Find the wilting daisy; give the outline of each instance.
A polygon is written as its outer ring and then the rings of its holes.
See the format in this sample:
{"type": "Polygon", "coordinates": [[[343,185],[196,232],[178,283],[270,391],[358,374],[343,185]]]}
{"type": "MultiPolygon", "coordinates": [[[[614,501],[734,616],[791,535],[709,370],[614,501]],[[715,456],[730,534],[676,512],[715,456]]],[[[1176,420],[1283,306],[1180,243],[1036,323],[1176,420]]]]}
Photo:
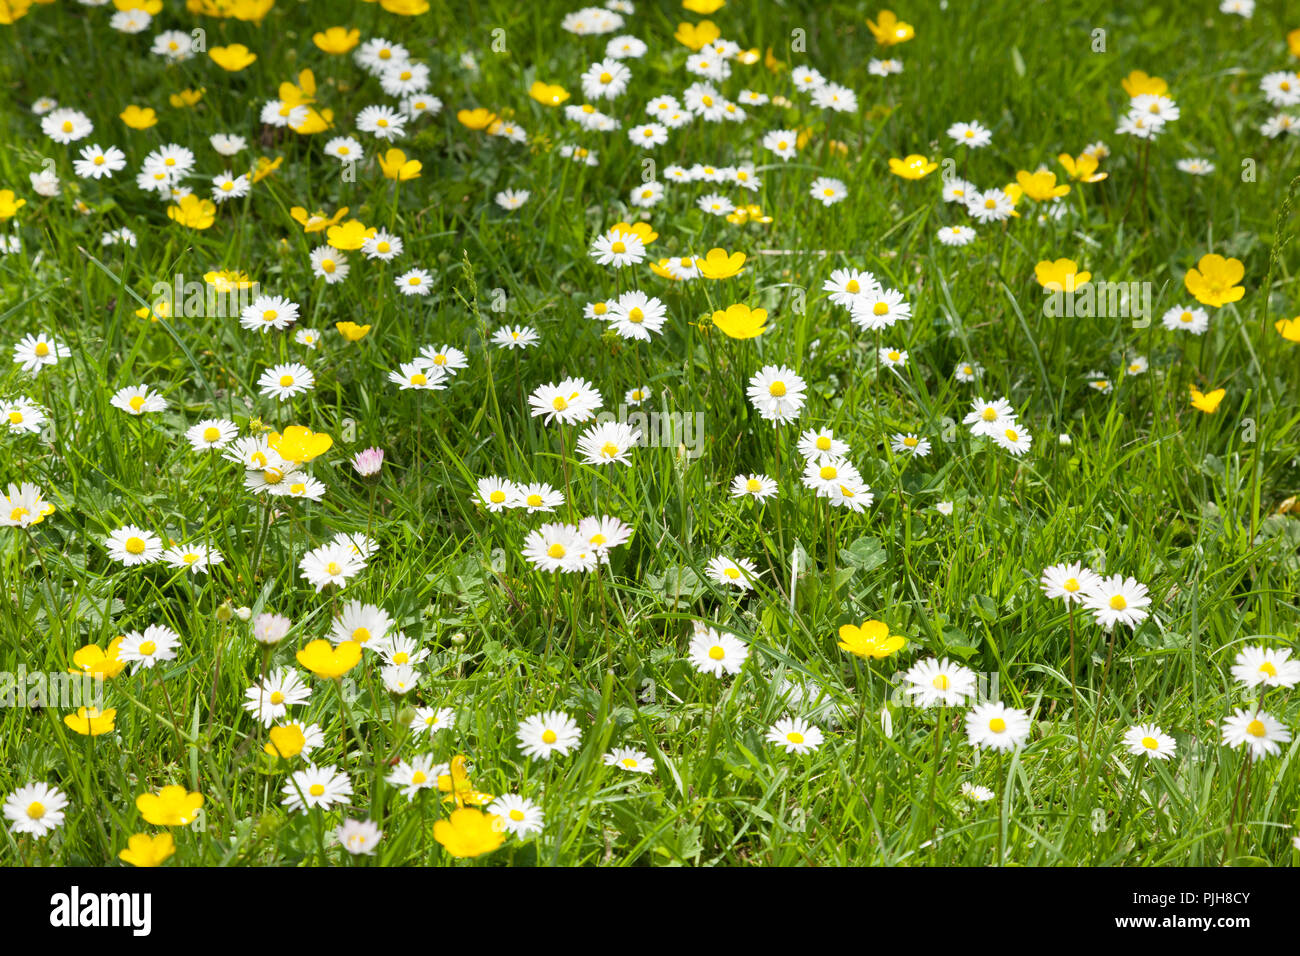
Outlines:
{"type": "Polygon", "coordinates": [[[975,674],[964,666],[952,663],[946,658],[940,659],[931,658],[916,662],[903,676],[903,680],[910,686],[906,689],[920,707],[939,706],[956,706],[962,704],[975,690],[975,674]]]}
{"type": "Polygon", "coordinates": [[[1237,749],[1244,744],[1253,757],[1276,755],[1280,752],[1280,744],[1288,742],[1293,738],[1290,732],[1280,721],[1264,711],[1249,712],[1238,707],[1231,716],[1225,718],[1221,727],[1221,738],[1224,745],[1237,749]]]}
{"type": "Polygon", "coordinates": [[[1124,733],[1122,743],[1131,755],[1142,756],[1157,760],[1168,760],[1175,754],[1176,744],[1173,738],[1163,733],[1160,727],[1154,724],[1144,724],[1131,726],[1124,733]]]}
{"type": "Polygon", "coordinates": [[[967,714],[965,722],[968,742],[974,747],[985,747],[999,751],[1015,749],[1023,744],[1031,729],[1031,724],[1026,711],[1007,707],[998,701],[978,705],[967,714]]]}
{"type": "Polygon", "coordinates": [[[798,754],[810,753],[824,742],[824,736],[819,728],[800,718],[785,717],[779,720],[769,728],[765,738],[768,742],[778,745],[788,752],[798,754]]]}
{"type": "Polygon", "coordinates": [[[526,756],[546,760],[553,754],[568,755],[580,742],[581,732],[575,722],[565,713],[558,711],[549,711],[523,719],[518,726],[517,736],[521,750],[526,756]]]}

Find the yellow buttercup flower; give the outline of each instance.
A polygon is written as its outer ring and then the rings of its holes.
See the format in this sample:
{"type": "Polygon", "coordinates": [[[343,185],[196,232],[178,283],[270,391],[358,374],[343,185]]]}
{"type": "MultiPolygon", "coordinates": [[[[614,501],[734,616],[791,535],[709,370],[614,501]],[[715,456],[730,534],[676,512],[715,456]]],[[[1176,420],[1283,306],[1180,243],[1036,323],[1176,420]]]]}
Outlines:
{"type": "Polygon", "coordinates": [[[332,646],[328,640],[318,639],[312,641],[304,648],[298,651],[296,657],[299,663],[318,677],[326,679],[336,679],[341,677],[357,665],[361,657],[361,645],[354,641],[341,642],[337,647],[332,646]]]}
{"type": "Polygon", "coordinates": [[[0,190],[0,220],[11,218],[17,214],[18,210],[28,203],[26,199],[16,198],[14,191],[10,189],[0,190]]]}
{"type": "Polygon", "coordinates": [[[265,752],[274,757],[289,759],[300,754],[305,744],[305,736],[299,724],[287,724],[272,728],[269,732],[270,742],[264,746],[265,752]]]}
{"type": "Polygon", "coordinates": [[[69,673],[89,675],[107,680],[118,676],[125,667],[127,663],[118,659],[118,650],[125,637],[119,636],[109,643],[106,650],[92,644],[81,647],[73,655],[72,659],[76,667],[67,669],[69,673]]]}
{"type": "Polygon", "coordinates": [[[211,47],[208,52],[211,59],[224,70],[231,72],[239,72],[247,67],[257,60],[257,55],[253,53],[243,44],[237,43],[222,47],[211,47]]]}
{"type": "Polygon", "coordinates": [[[120,859],[136,867],[157,867],[176,852],[174,842],[171,832],[164,832],[153,836],[142,833],[132,835],[128,840],[128,846],[117,854],[120,859]]]}
{"type": "Polygon", "coordinates": [[[1073,180],[1082,182],[1093,183],[1101,181],[1109,177],[1107,172],[1098,172],[1099,161],[1096,156],[1089,153],[1084,153],[1075,158],[1066,153],[1058,155],[1058,160],[1064,168],[1068,176],[1073,180]]]}
{"type": "Polygon", "coordinates": [[[204,802],[204,796],[198,792],[188,792],[184,786],[170,785],[162,788],[157,794],[145,793],[138,796],[136,800],[136,807],[148,823],[158,826],[172,826],[187,825],[193,821],[204,802]]]}
{"type": "Polygon", "coordinates": [[[1040,261],[1035,268],[1035,278],[1045,288],[1060,292],[1073,292],[1091,280],[1091,272],[1079,272],[1077,263],[1070,259],[1062,258],[1054,261],[1050,260],[1040,261]]]}
{"type": "Polygon", "coordinates": [[[712,321],[727,337],[734,339],[750,339],[760,335],[766,330],[767,311],[763,309],[752,309],[746,304],[733,304],[724,311],[715,311],[712,315],[712,321]]]}
{"type": "Polygon", "coordinates": [[[304,207],[296,206],[290,209],[290,216],[303,227],[306,233],[313,233],[322,231],[339,223],[348,211],[349,207],[342,207],[331,216],[327,216],[323,211],[319,210],[309,215],[304,207]]]}
{"type": "Polygon", "coordinates": [[[87,707],[83,706],[78,708],[76,715],[66,715],[63,722],[77,733],[89,736],[98,736],[114,730],[116,710],[111,708],[102,711],[95,707],[87,707]]]}
{"type": "Polygon", "coordinates": [[[392,148],[378,158],[383,174],[386,178],[402,181],[407,181],[419,177],[422,167],[422,163],[416,160],[408,160],[403,150],[392,148]]]}
{"type": "Polygon", "coordinates": [[[319,110],[313,107],[308,107],[305,118],[298,124],[290,127],[295,133],[302,135],[310,135],[323,132],[333,127],[334,110],[326,108],[319,110]]]}
{"type": "Polygon", "coordinates": [[[679,23],[674,34],[675,39],[692,50],[697,52],[721,36],[721,32],[715,23],[709,20],[704,20],[694,25],[684,22],[679,23]]]}
{"type": "Polygon", "coordinates": [[[168,217],[186,227],[198,230],[203,230],[212,226],[215,220],[216,207],[212,201],[191,194],[181,198],[177,204],[172,205],[167,208],[168,217]]]}
{"type": "Polygon", "coordinates": [[[695,259],[695,264],[703,277],[718,280],[732,277],[740,273],[746,258],[746,254],[742,252],[729,253],[723,249],[715,247],[709,250],[705,257],[695,259]]]}
{"type": "Polygon", "coordinates": [[[902,159],[894,158],[889,158],[889,166],[891,173],[905,179],[918,180],[928,175],[938,168],[938,164],[919,154],[911,154],[902,159]]]}
{"type": "Polygon", "coordinates": [[[430,6],[427,0],[379,0],[381,7],[388,12],[405,16],[414,16],[423,14],[429,10],[430,6]]]}
{"type": "Polygon", "coordinates": [[[131,129],[142,130],[155,126],[158,121],[156,111],[150,107],[142,107],[135,105],[128,105],[118,117],[131,129]]]}
{"type": "Polygon", "coordinates": [[[267,157],[258,157],[255,168],[250,171],[250,178],[253,183],[259,182],[278,169],[284,161],[284,157],[280,156],[272,160],[267,157]]]}
{"type": "Polygon", "coordinates": [[[505,839],[505,832],[500,817],[473,808],[459,808],[452,812],[448,820],[439,820],[434,825],[434,838],[452,856],[458,858],[472,858],[492,851],[501,846],[505,839]]]}
{"type": "Polygon", "coordinates": [[[0,25],[11,25],[27,14],[33,4],[34,0],[0,0],[0,25]]]}
{"type": "Polygon", "coordinates": [[[356,47],[360,41],[360,29],[335,26],[313,34],[313,43],[325,53],[333,55],[344,55],[356,47]]]}
{"type": "Polygon", "coordinates": [[[162,8],[162,0],[113,0],[113,4],[116,9],[120,11],[141,10],[155,16],[161,12],[162,8]]]}
{"type": "Polygon", "coordinates": [[[457,112],[457,120],[466,127],[473,130],[480,130],[486,128],[498,119],[497,115],[485,108],[480,107],[472,110],[461,110],[457,112]]]}
{"type": "Polygon", "coordinates": [[[301,464],[313,460],[330,449],[334,443],[331,436],[322,432],[315,432],[304,426],[294,425],[285,428],[284,433],[272,432],[268,438],[268,445],[286,460],[301,464]]]}
{"type": "Polygon", "coordinates": [[[360,249],[366,239],[373,237],[378,230],[374,227],[367,227],[358,220],[353,219],[328,228],[326,233],[328,245],[341,251],[347,251],[360,249]]]}
{"type": "Polygon", "coordinates": [[[1244,266],[1239,260],[1214,254],[1207,254],[1201,258],[1195,268],[1189,269],[1185,277],[1185,287],[1200,303],[1217,308],[1229,303],[1238,301],[1244,296],[1245,288],[1236,284],[1244,277],[1244,266]]]}
{"type": "Polygon", "coordinates": [[[354,342],[359,341],[367,335],[372,327],[369,324],[361,325],[351,321],[336,322],[335,326],[341,335],[349,341],[354,342]]]}
{"type": "Polygon", "coordinates": [[[640,239],[645,246],[649,246],[659,235],[648,222],[641,221],[634,224],[623,222],[616,223],[610,228],[609,233],[634,234],[640,239]]]}
{"type": "Polygon", "coordinates": [[[1207,393],[1203,393],[1195,388],[1190,388],[1190,403],[1192,407],[1206,414],[1216,413],[1227,391],[1222,388],[1216,389],[1207,393]]]}
{"type": "Polygon", "coordinates": [[[1071,187],[1066,184],[1057,184],[1055,174],[1049,171],[1040,169],[1032,173],[1022,170],[1017,173],[1016,181],[1023,191],[1024,195],[1036,201],[1049,201],[1063,196],[1069,193],[1071,187]]]}
{"type": "Polygon", "coordinates": [[[913,38],[915,34],[913,26],[907,23],[900,21],[892,11],[886,9],[881,11],[876,21],[867,20],[867,25],[879,45],[888,47],[905,42],[913,38]]]}
{"type": "Polygon", "coordinates": [[[450,774],[440,774],[436,780],[439,791],[449,794],[443,802],[455,802],[459,808],[466,805],[481,806],[492,802],[494,795],[480,791],[473,787],[469,779],[465,756],[457,755],[450,761],[450,774]]]}
{"type": "Polygon", "coordinates": [[[169,102],[172,107],[177,109],[190,107],[196,105],[202,98],[205,92],[205,88],[198,89],[186,89],[169,96],[169,102]]]}
{"type": "Polygon", "coordinates": [[[239,290],[254,288],[258,283],[250,278],[247,273],[237,270],[213,270],[204,274],[203,279],[219,293],[228,293],[239,290]]]}
{"type": "Polygon", "coordinates": [[[1145,94],[1164,95],[1168,93],[1168,84],[1162,78],[1151,76],[1141,70],[1134,70],[1125,78],[1121,82],[1123,89],[1130,98],[1145,94]]]}
{"type": "Polygon", "coordinates": [[[1300,342],[1300,316],[1289,319],[1282,319],[1278,320],[1274,323],[1274,327],[1284,339],[1293,342],[1300,342]]]}
{"type": "Polygon", "coordinates": [[[861,626],[845,625],[839,628],[839,648],[859,657],[870,657],[874,659],[883,659],[897,652],[907,643],[906,638],[900,635],[891,635],[887,624],[877,620],[867,620],[861,626]]]}
{"type": "Polygon", "coordinates": [[[570,98],[570,94],[561,86],[557,84],[550,84],[540,81],[535,81],[529,89],[529,97],[542,104],[548,106],[557,106],[570,98]]]}
{"type": "Polygon", "coordinates": [[[682,0],[682,7],[690,12],[705,16],[715,13],[725,5],[725,0],[682,0]]]}
{"type": "Polygon", "coordinates": [[[1287,36],[1288,47],[1291,54],[1300,58],[1300,29],[1296,29],[1289,32],[1287,36]]]}

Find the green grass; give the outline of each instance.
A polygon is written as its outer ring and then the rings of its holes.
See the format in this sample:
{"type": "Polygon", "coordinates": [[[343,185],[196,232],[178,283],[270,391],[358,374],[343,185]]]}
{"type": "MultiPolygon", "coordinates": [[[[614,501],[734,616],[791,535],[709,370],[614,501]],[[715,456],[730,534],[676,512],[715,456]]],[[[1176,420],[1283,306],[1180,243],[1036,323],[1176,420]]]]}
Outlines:
{"type": "MultiPolygon", "coordinates": [[[[649,98],[689,86],[675,24],[701,19],[670,2],[639,1],[624,30],[649,44],[628,92],[605,109],[625,131],[587,134],[526,95],[534,79],[561,84],[583,103],[579,77],[608,38],[569,36],[558,23],[577,4],[443,3],[414,19],[335,0],[279,1],[262,26],[192,16],[175,3],[138,37],[108,30],[109,9],[40,5],[0,35],[0,73],[6,93],[0,184],[28,202],[5,227],[25,248],[0,258],[0,341],[46,331],[73,353],[33,380],[14,363],[0,369],[0,399],[26,396],[50,409],[54,429],[40,437],[3,435],[3,480],[37,482],[59,509],[31,530],[0,529],[0,670],[64,671],[76,649],[156,622],[182,635],[177,661],[108,683],[117,731],[94,739],[71,733],[57,707],[0,710],[0,793],[36,780],[58,785],[71,800],[65,824],[41,841],[8,832],[0,841],[3,862],[113,865],[132,833],[157,831],[136,812],[136,795],[176,782],[206,795],[201,824],[176,830],[174,865],[350,862],[320,837],[346,817],[375,819],[385,833],[371,864],[450,864],[431,830],[449,811],[434,791],[409,802],[381,780],[391,757],[467,755],[478,788],[526,795],[546,810],[542,835],[508,842],[479,863],[590,865],[997,864],[1066,865],[1289,864],[1300,805],[1294,743],[1253,764],[1218,743],[1222,718],[1254,700],[1228,673],[1243,645],[1296,646],[1300,524],[1278,507],[1298,489],[1300,350],[1271,325],[1300,311],[1293,269],[1295,137],[1264,140],[1261,74],[1295,65],[1283,38],[1300,20],[1285,2],[1260,4],[1252,20],[1164,5],[926,3],[894,7],[917,37],[894,49],[906,71],[883,79],[865,72],[875,48],[863,3],[731,3],[711,16],[727,38],[855,89],[859,113],[824,113],[763,64],[737,65],[723,92],[752,88],[793,102],[754,108],[745,124],[692,124],[647,154],[626,139],[649,98]],[[260,128],[260,105],[308,66],[342,136],[362,106],[394,102],[351,61],[316,50],[310,34],[338,23],[400,41],[429,66],[442,113],[413,123],[401,146],[424,170],[399,188],[380,174],[373,137],[352,183],[321,150],[326,138],[260,128]],[[640,267],[615,273],[588,257],[592,237],[622,219],[648,154],[660,165],[755,162],[769,225],[733,225],[694,207],[713,188],[741,202],[735,187],[673,184],[648,218],[659,233],[651,257],[740,249],[750,256],[740,277],[675,285],[640,267]],[[311,702],[290,712],[326,732],[312,762],[347,767],[355,792],[345,809],[289,814],[280,804],[288,767],[260,752],[266,736],[240,705],[264,664],[245,622],[219,619],[223,606],[287,614],[296,626],[272,658],[314,684],[311,702]],[[699,457],[651,446],[602,471],[562,457],[561,431],[528,416],[527,393],[569,375],[589,378],[615,411],[628,388],[649,384],[655,410],[705,416],[699,457]],[[939,172],[917,183],[889,175],[888,159],[920,152],[990,189],[1099,139],[1111,145],[1104,183],[1073,185],[1064,219],[1039,223],[1030,201],[962,249],[938,244],[937,228],[969,219],[939,197],[939,172]],[[575,515],[616,514],[636,529],[602,576],[536,573],[519,555],[527,532],[558,515],[490,514],[473,504],[474,479],[493,474],[569,488],[575,515]],[[293,657],[350,598],[379,604],[430,652],[419,689],[402,703],[384,694],[373,654],[355,672],[354,735],[331,687],[299,669],[293,657]],[[310,468],[329,488],[320,504],[275,499],[271,521],[236,464],[191,452],[183,431],[207,416],[327,431],[336,444],[310,468]],[[236,173],[262,154],[285,162],[201,232],[178,225],[132,181],[145,152],[172,141],[195,150],[197,194],[228,165],[206,142],[214,131],[248,136],[236,173]],[[214,317],[137,318],[155,282],[237,268],[303,306],[298,325],[323,332],[318,351],[214,317]],[[961,709],[919,710],[888,683],[930,655],[962,661],[1035,719],[1027,745],[1004,759],[966,744],[961,709]],[[1070,686],[1070,618],[1037,587],[1044,566],[1074,559],[1148,584],[1154,613],[1136,632],[1117,627],[1105,693],[1106,634],[1076,615],[1078,712],[1070,686]],[[1153,320],[1046,317],[1033,266],[1065,256],[1100,280],[1153,283],[1153,320]],[[876,344],[819,290],[833,268],[864,268],[904,294],[915,316],[882,336],[911,355],[903,374],[877,373],[876,344]],[[291,206],[336,210],[402,235],[406,252],[390,264],[349,253],[352,275],[336,286],[312,278],[307,256],[320,242],[288,217],[291,206]],[[866,514],[835,513],[800,484],[799,431],[825,425],[846,441],[876,500],[866,514]],[[1243,260],[1245,298],[1212,313],[1206,337],[1165,332],[1158,316],[1188,297],[1182,275],[1209,251],[1243,260]],[[124,522],[179,542],[210,540],[226,559],[207,576],[112,563],[102,542],[124,522]],[[1113,132],[1128,103],[1119,81],[1135,68],[1166,78],[1183,114],[1153,145],[1144,177],[1139,144],[1113,132]],[[316,593],[296,570],[303,550],[369,526],[380,550],[345,590],[316,593]],[[650,344],[625,343],[582,316],[582,306],[634,288],[662,298],[670,319],[650,344]],[[774,429],[747,406],[743,381],[764,364],[789,364],[810,384],[799,422],[774,429]],[[209,47],[242,41],[259,60],[231,75],[202,55],[169,67],[147,50],[158,29],[202,26],[209,47]],[[526,761],[514,740],[519,720],[548,708],[568,711],[584,732],[578,751],[550,762],[526,761]],[[1035,439],[1017,460],[959,425],[975,396],[1008,397],[1035,439]],[[401,392],[386,376],[427,344],[461,347],[470,361],[445,392],[401,392]],[[738,635],[752,650],[738,677],[699,676],[684,656],[696,619],[738,635]],[[835,645],[839,626],[873,618],[909,638],[899,657],[859,667],[835,645]],[[52,143],[26,106],[42,95],[86,112],[96,131],[71,147],[52,143]],[[312,366],[317,387],[289,403],[259,396],[255,382],[267,364],[294,359],[312,366]],[[805,715],[827,734],[813,755],[784,755],[763,736],[785,714],[805,715]],[[735,302],[768,309],[770,329],[755,341],[727,341],[707,316],[735,302]],[[1179,743],[1168,764],[1128,756],[1119,736],[1136,722],[1156,722],[1179,743]],[[531,141],[514,145],[459,125],[457,109],[511,110],[531,141]],[[703,568],[717,554],[754,559],[763,575],[746,596],[714,586],[703,568]],[[129,168],[98,183],[73,176],[77,148],[94,142],[126,151],[129,168]],[[142,381],[166,393],[168,411],[135,419],[108,405],[115,389],[142,381]],[[753,471],[776,477],[781,498],[760,509],[728,498],[732,476],[753,471]],[[454,728],[424,738],[401,723],[410,703],[455,709],[454,728]],[[958,156],[943,131],[973,118],[994,130],[991,147],[958,156]],[[774,128],[810,128],[811,141],[785,164],[758,144],[774,128]],[[486,341],[504,323],[535,326],[540,348],[506,353],[486,341]],[[641,777],[601,765],[613,745],[646,750],[655,770],[641,777]],[[349,456],[376,444],[388,455],[376,489],[351,471],[349,456]],[[931,456],[904,463],[884,441],[900,429],[931,439],[931,456]],[[436,275],[427,299],[398,296],[392,277],[420,265],[436,275]],[[849,199],[825,209],[807,197],[816,175],[842,179],[849,199]],[[48,156],[62,181],[62,196],[41,199],[28,184],[48,156]],[[129,102],[158,109],[158,126],[131,132],[116,117],[129,102]],[[1188,386],[1228,390],[1214,416],[1188,406],[1188,386]],[[596,149],[600,166],[584,169],[558,155],[565,142],[596,149]],[[100,234],[125,225],[139,234],[139,248],[100,247],[100,234]],[[1201,155],[1219,167],[1204,179],[1178,172],[1174,160],[1201,155]],[[998,800],[972,805],[957,792],[964,781],[996,790],[998,800]],[[514,214],[492,202],[505,187],[532,191],[514,214]],[[197,108],[172,109],[167,94],[204,86],[197,108]],[[373,326],[355,345],[333,331],[345,319],[373,326]],[[962,360],[985,366],[978,386],[953,379],[962,360]],[[1129,353],[1149,358],[1146,375],[1120,375],[1129,353]],[[1103,395],[1086,384],[1095,369],[1116,383],[1103,395]]],[[[1273,689],[1264,708],[1295,728],[1296,695],[1273,689]]]]}

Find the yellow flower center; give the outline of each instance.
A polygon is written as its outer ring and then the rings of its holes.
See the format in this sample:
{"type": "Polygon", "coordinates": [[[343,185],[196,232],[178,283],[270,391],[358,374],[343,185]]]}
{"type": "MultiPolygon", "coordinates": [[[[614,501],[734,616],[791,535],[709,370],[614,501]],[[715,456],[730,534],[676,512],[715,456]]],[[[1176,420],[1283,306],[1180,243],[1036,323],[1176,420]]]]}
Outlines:
{"type": "Polygon", "coordinates": [[[152,641],[145,641],[139,645],[139,653],[145,656],[151,656],[157,651],[156,642],[152,641]]]}
{"type": "Polygon", "coordinates": [[[274,322],[278,317],[278,312],[273,309],[268,309],[263,312],[262,318],[264,322],[274,322]]]}
{"type": "Polygon", "coordinates": [[[873,314],[880,316],[886,315],[890,309],[886,302],[881,301],[876,303],[873,307],[873,314]]]}
{"type": "Polygon", "coordinates": [[[945,674],[940,674],[932,679],[932,686],[936,689],[943,691],[950,689],[950,678],[945,674]]]}
{"type": "Polygon", "coordinates": [[[1127,602],[1123,595],[1117,594],[1110,598],[1108,603],[1110,607],[1115,610],[1123,610],[1127,608],[1127,602]]]}
{"type": "Polygon", "coordinates": [[[489,496],[489,499],[492,503],[499,504],[505,501],[506,495],[502,490],[498,489],[491,492],[489,496]]]}
{"type": "Polygon", "coordinates": [[[787,388],[784,382],[780,381],[773,381],[769,387],[769,394],[773,397],[782,397],[787,393],[787,388]]]}
{"type": "Polygon", "coordinates": [[[892,350],[887,354],[887,358],[891,361],[899,361],[901,357],[900,353],[896,350],[892,350]]]}
{"type": "Polygon", "coordinates": [[[62,130],[65,134],[73,132],[73,122],[65,120],[62,125],[62,130]]]}
{"type": "Polygon", "coordinates": [[[322,271],[331,274],[335,272],[336,265],[333,259],[322,259],[320,265],[322,271]]]}
{"type": "Polygon", "coordinates": [[[425,773],[417,770],[412,774],[411,781],[414,784],[420,784],[427,781],[427,777],[425,773]]]}
{"type": "Polygon", "coordinates": [[[20,507],[15,507],[10,514],[10,520],[14,522],[19,522],[30,513],[28,509],[20,507]]]}
{"type": "Polygon", "coordinates": [[[1001,718],[993,718],[989,723],[989,730],[995,733],[1003,733],[1006,729],[1006,722],[1001,718]]]}
{"type": "Polygon", "coordinates": [[[410,380],[412,385],[423,385],[427,384],[427,378],[425,374],[421,373],[415,373],[410,380]]]}
{"type": "Polygon", "coordinates": [[[1144,736],[1141,740],[1142,746],[1150,750],[1157,750],[1159,745],[1157,740],[1151,736],[1144,736]]]}
{"type": "Polygon", "coordinates": [[[626,246],[624,242],[620,241],[615,241],[611,247],[611,251],[617,254],[622,254],[626,253],[626,246]]]}
{"type": "Polygon", "coordinates": [[[216,427],[210,426],[204,430],[203,435],[204,441],[213,442],[220,438],[220,430],[216,427]]]}
{"type": "Polygon", "coordinates": [[[607,84],[611,82],[613,78],[609,72],[603,72],[600,74],[599,81],[603,84],[607,84]]]}
{"type": "Polygon", "coordinates": [[[919,444],[919,440],[917,438],[910,436],[903,439],[903,444],[908,447],[915,447],[919,444]]]}
{"type": "Polygon", "coordinates": [[[1259,667],[1258,672],[1266,675],[1270,677],[1277,677],[1277,672],[1276,667],[1270,662],[1266,661],[1259,667]]]}
{"type": "Polygon", "coordinates": [[[723,647],[719,645],[714,645],[709,650],[708,655],[711,660],[722,660],[725,656],[725,651],[723,647]]]}
{"type": "Polygon", "coordinates": [[[1072,577],[1063,582],[1062,588],[1070,593],[1076,592],[1081,588],[1077,578],[1072,577]]]}
{"type": "Polygon", "coordinates": [[[761,490],[762,487],[761,482],[753,478],[749,478],[746,483],[746,490],[751,493],[756,493],[761,490]]]}
{"type": "Polygon", "coordinates": [[[525,815],[520,809],[513,809],[509,811],[509,818],[515,822],[520,822],[525,819],[525,815]]]}
{"type": "Polygon", "coordinates": [[[131,536],[126,541],[124,546],[126,551],[131,554],[138,555],[144,553],[146,546],[145,542],[141,537],[131,536]]]}
{"type": "Polygon", "coordinates": [[[388,253],[391,248],[390,244],[386,241],[380,241],[376,246],[377,251],[381,253],[388,253]]]}
{"type": "Polygon", "coordinates": [[[552,558],[555,559],[563,558],[567,552],[564,546],[558,542],[550,545],[547,550],[547,555],[552,558]]]}
{"type": "Polygon", "coordinates": [[[282,704],[286,696],[281,691],[274,691],[269,698],[271,704],[276,705],[282,704]]]}
{"type": "Polygon", "coordinates": [[[819,471],[819,475],[821,479],[826,480],[834,479],[837,475],[837,469],[832,466],[827,465],[822,467],[819,471]]]}
{"type": "Polygon", "coordinates": [[[48,344],[39,341],[34,348],[34,354],[38,357],[44,357],[48,355],[50,350],[48,344]]]}
{"type": "Polygon", "coordinates": [[[526,497],[526,502],[529,507],[540,507],[543,503],[542,497],[539,495],[534,493],[526,497]]]}
{"type": "Polygon", "coordinates": [[[724,570],[724,575],[730,579],[735,580],[739,578],[740,574],[739,570],[733,567],[729,567],[724,570]]]}
{"type": "Polygon", "coordinates": [[[541,736],[542,741],[547,744],[552,744],[556,742],[558,738],[557,734],[552,730],[546,729],[541,736]]]}
{"type": "Polygon", "coordinates": [[[644,321],[644,313],[639,307],[635,307],[629,311],[628,317],[630,321],[636,324],[639,324],[644,321]]]}
{"type": "Polygon", "coordinates": [[[182,555],[182,560],[186,565],[191,565],[199,560],[199,554],[192,552],[182,555]]]}
{"type": "Polygon", "coordinates": [[[26,814],[31,819],[40,819],[46,814],[46,809],[43,804],[38,801],[33,801],[26,809],[26,814]]]}
{"type": "Polygon", "coordinates": [[[1262,721],[1255,719],[1246,726],[1246,732],[1254,737],[1261,738],[1266,735],[1266,728],[1262,721]]]}
{"type": "Polygon", "coordinates": [[[619,454],[619,450],[618,446],[611,442],[606,442],[601,450],[601,454],[605,457],[610,458],[615,457],[619,454]]]}
{"type": "Polygon", "coordinates": [[[232,180],[226,180],[221,184],[220,188],[224,191],[230,192],[233,189],[235,184],[232,180]]]}
{"type": "Polygon", "coordinates": [[[144,403],[144,398],[141,396],[132,396],[128,403],[131,409],[138,412],[142,407],[144,403]]]}
{"type": "Polygon", "coordinates": [[[786,734],[786,738],[790,743],[798,745],[804,743],[804,736],[798,732],[792,731],[786,734]]]}
{"type": "Polygon", "coordinates": [[[323,795],[325,791],[324,785],[318,783],[310,786],[309,793],[314,797],[318,797],[323,795]]]}
{"type": "Polygon", "coordinates": [[[280,387],[286,388],[292,386],[294,383],[294,377],[288,373],[280,377],[279,382],[280,387]]]}
{"type": "Polygon", "coordinates": [[[12,425],[16,425],[20,424],[24,421],[24,417],[20,411],[11,411],[8,416],[9,421],[12,425]]]}

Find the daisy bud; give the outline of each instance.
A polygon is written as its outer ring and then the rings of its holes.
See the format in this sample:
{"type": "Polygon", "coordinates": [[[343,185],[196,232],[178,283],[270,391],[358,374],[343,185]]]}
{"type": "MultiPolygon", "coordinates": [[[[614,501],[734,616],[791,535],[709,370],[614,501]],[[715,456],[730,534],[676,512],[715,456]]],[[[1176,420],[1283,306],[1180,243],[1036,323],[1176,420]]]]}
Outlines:
{"type": "Polygon", "coordinates": [[[242,621],[248,621],[251,617],[251,609],[246,606],[241,606],[235,610],[235,615],[242,621]]]}
{"type": "Polygon", "coordinates": [[[385,453],[381,448],[371,447],[357,454],[352,460],[352,464],[357,473],[363,477],[369,477],[378,473],[382,467],[385,453]]]}
{"type": "Polygon", "coordinates": [[[234,615],[234,609],[228,599],[218,607],[215,612],[216,619],[221,623],[226,623],[230,621],[234,615]]]}

